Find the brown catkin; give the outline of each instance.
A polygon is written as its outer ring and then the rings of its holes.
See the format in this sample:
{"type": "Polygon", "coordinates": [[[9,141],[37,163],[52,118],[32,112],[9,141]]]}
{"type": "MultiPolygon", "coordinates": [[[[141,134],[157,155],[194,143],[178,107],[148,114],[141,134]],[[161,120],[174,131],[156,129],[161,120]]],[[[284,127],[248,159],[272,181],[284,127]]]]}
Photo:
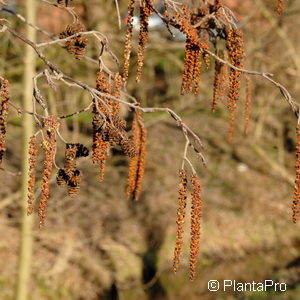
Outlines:
{"type": "Polygon", "coordinates": [[[42,179],[41,191],[41,195],[39,203],[39,209],[38,213],[39,217],[39,224],[41,228],[44,224],[45,226],[46,214],[47,204],[49,199],[50,193],[50,182],[53,165],[54,160],[56,151],[56,144],[55,131],[58,129],[59,125],[57,117],[53,116],[49,116],[45,121],[44,126],[46,129],[46,136],[45,140],[42,145],[45,153],[44,165],[44,169],[42,179]]]}
{"type": "Polygon", "coordinates": [[[249,76],[247,76],[246,79],[246,100],[245,107],[244,126],[244,134],[247,135],[249,130],[249,125],[251,112],[252,98],[252,82],[249,76]]]}
{"type": "Polygon", "coordinates": [[[8,115],[9,99],[9,84],[8,80],[2,79],[0,79],[0,102],[1,100],[0,106],[1,104],[0,111],[0,165],[1,165],[3,158],[5,150],[5,142],[7,130],[7,119],[8,115]]]}
{"type": "MultiPolygon", "coordinates": [[[[136,183],[137,174],[138,168],[139,156],[137,155],[130,159],[129,166],[128,176],[127,181],[127,186],[126,193],[128,200],[133,192],[134,192],[136,183]]],[[[136,110],[134,114],[132,125],[133,141],[138,152],[139,154],[140,148],[140,144],[141,132],[140,127],[138,122],[139,114],[140,114],[139,110],[136,110]]]]}
{"type": "Polygon", "coordinates": [[[276,12],[279,14],[277,15],[281,15],[283,13],[285,6],[285,0],[277,0],[277,3],[276,12]]]}
{"type": "MultiPolygon", "coordinates": [[[[111,98],[104,95],[102,98],[106,105],[102,101],[94,99],[93,111],[94,115],[93,120],[93,154],[92,156],[94,164],[98,164],[100,167],[99,181],[102,182],[104,178],[104,172],[110,146],[115,143],[119,145],[124,153],[130,157],[136,156],[136,150],[134,144],[125,130],[126,126],[126,121],[120,116],[120,103],[111,99],[111,98]]],[[[115,76],[114,86],[107,81],[106,76],[102,71],[97,74],[97,79],[96,86],[97,90],[105,94],[114,96],[114,97],[119,99],[121,95],[122,78],[118,72],[115,76]]]]}
{"type": "Polygon", "coordinates": [[[135,0],[129,0],[128,5],[128,12],[127,25],[125,41],[124,58],[123,78],[123,79],[126,85],[129,73],[130,59],[132,44],[133,20],[134,8],[134,4],[135,0]]]}
{"type": "Polygon", "coordinates": [[[153,0],[141,0],[140,13],[140,22],[139,43],[138,51],[137,66],[137,70],[136,81],[139,82],[141,78],[142,74],[142,68],[144,64],[144,56],[146,47],[148,40],[149,35],[148,30],[149,17],[152,12],[152,10],[153,0]]]}
{"type": "Polygon", "coordinates": [[[190,280],[194,280],[196,276],[196,268],[200,245],[200,234],[202,207],[202,190],[201,183],[199,177],[195,174],[193,174],[191,180],[192,185],[193,189],[192,194],[191,220],[191,230],[190,253],[190,280]]]}
{"type": "Polygon", "coordinates": [[[35,192],[36,172],[36,163],[38,154],[37,143],[37,139],[35,135],[34,135],[30,137],[29,144],[29,161],[28,159],[29,165],[29,172],[28,177],[29,175],[28,184],[28,194],[28,198],[27,202],[28,204],[27,211],[27,215],[31,215],[33,211],[34,207],[34,203],[35,195],[34,197],[35,192]]]}
{"type": "MultiPolygon", "coordinates": [[[[236,114],[237,104],[239,98],[240,82],[241,72],[232,68],[230,71],[229,78],[228,104],[228,108],[230,112],[230,120],[229,127],[227,135],[227,141],[230,142],[232,141],[234,131],[236,114]]],[[[227,32],[227,47],[229,51],[229,55],[232,63],[235,67],[241,68],[243,67],[244,47],[243,38],[243,34],[241,30],[235,29],[229,29],[227,32]]]]}
{"type": "Polygon", "coordinates": [[[127,184],[127,188],[126,193],[128,198],[133,195],[134,200],[138,200],[141,192],[144,175],[145,170],[146,154],[147,131],[144,125],[144,121],[141,116],[139,110],[136,110],[135,112],[132,129],[133,131],[133,136],[132,143],[134,147],[135,153],[132,149],[132,153],[131,159],[129,165],[129,170],[127,184]]]}
{"type": "MultiPolygon", "coordinates": [[[[83,37],[82,35],[77,35],[77,36],[70,39],[66,41],[66,48],[69,53],[75,56],[76,59],[82,59],[85,53],[88,41],[88,39],[83,37]]],[[[80,32],[84,32],[86,30],[83,24],[79,22],[78,22],[68,25],[64,31],[60,33],[60,38],[63,39],[73,35],[80,32]]]]}
{"type": "Polygon", "coordinates": [[[185,170],[181,169],[180,171],[179,169],[179,181],[180,179],[179,186],[178,199],[177,218],[176,222],[177,226],[177,231],[175,245],[173,263],[173,270],[175,274],[178,270],[180,263],[180,259],[182,254],[183,238],[184,229],[183,228],[185,218],[185,214],[187,197],[187,175],[185,170]]]}
{"type": "Polygon", "coordinates": [[[138,200],[141,192],[143,180],[144,178],[145,169],[146,157],[146,150],[147,134],[147,130],[144,126],[144,123],[142,118],[140,118],[139,122],[141,127],[140,146],[139,152],[138,155],[139,157],[137,174],[136,183],[134,193],[134,200],[138,200]]]}
{"type": "Polygon", "coordinates": [[[174,18],[170,18],[167,12],[165,15],[169,20],[169,23],[176,28],[186,35],[187,38],[186,43],[184,63],[184,68],[182,76],[181,94],[194,93],[196,96],[199,92],[199,87],[201,68],[201,63],[200,59],[204,49],[208,49],[208,45],[200,40],[198,30],[194,28],[191,22],[192,14],[190,10],[183,6],[183,14],[176,13],[174,18]]]}
{"type": "MultiPolygon", "coordinates": [[[[106,120],[103,120],[103,116],[105,117],[109,114],[107,107],[111,108],[113,100],[108,99],[102,99],[106,102],[107,106],[106,108],[103,103],[99,100],[94,99],[93,104],[93,111],[94,115],[92,123],[93,129],[93,137],[92,154],[92,158],[93,164],[96,164],[100,166],[99,177],[99,182],[102,182],[104,178],[105,167],[109,149],[110,143],[103,130],[104,125],[106,120]]],[[[97,75],[96,86],[97,90],[105,94],[110,94],[112,89],[112,88],[108,81],[107,82],[106,75],[102,72],[98,72],[97,75]]]]}
{"type": "Polygon", "coordinates": [[[219,101],[220,103],[221,93],[222,76],[221,71],[222,63],[217,60],[215,60],[215,70],[214,81],[213,88],[214,86],[213,93],[212,112],[215,112],[217,108],[219,101]]]}
{"type": "Polygon", "coordinates": [[[199,93],[199,86],[201,71],[201,62],[200,58],[201,56],[201,52],[200,47],[190,42],[192,41],[188,40],[187,39],[186,46],[184,62],[184,68],[182,76],[181,94],[183,95],[185,94],[194,92],[195,96],[199,93]]]}
{"type": "Polygon", "coordinates": [[[294,190],[294,197],[292,206],[292,210],[293,214],[292,217],[294,224],[298,221],[300,213],[300,125],[297,125],[296,128],[296,162],[295,166],[296,174],[294,190]]]}

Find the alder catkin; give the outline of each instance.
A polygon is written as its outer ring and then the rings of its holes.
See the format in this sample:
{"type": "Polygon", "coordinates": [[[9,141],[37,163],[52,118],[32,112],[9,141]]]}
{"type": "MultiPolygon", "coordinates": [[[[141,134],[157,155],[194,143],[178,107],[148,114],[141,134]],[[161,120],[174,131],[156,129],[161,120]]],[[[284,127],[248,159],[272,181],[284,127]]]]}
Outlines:
{"type": "Polygon", "coordinates": [[[27,187],[28,191],[28,198],[27,202],[28,204],[27,211],[27,215],[31,215],[33,211],[34,207],[35,192],[36,172],[36,163],[38,154],[37,143],[37,139],[35,135],[34,135],[30,137],[29,144],[29,161],[28,159],[29,165],[28,183],[27,187]]]}
{"type": "Polygon", "coordinates": [[[137,64],[137,70],[136,81],[139,82],[141,78],[142,72],[142,68],[144,64],[144,57],[145,51],[149,36],[148,29],[149,17],[152,12],[152,10],[153,0],[141,0],[140,13],[140,22],[139,43],[138,51],[137,64]]]}
{"type": "Polygon", "coordinates": [[[42,144],[45,153],[44,166],[41,189],[41,195],[39,203],[39,208],[38,212],[39,218],[39,223],[40,227],[45,225],[47,205],[49,199],[50,193],[50,182],[53,165],[54,160],[56,151],[56,142],[55,131],[59,128],[58,118],[54,116],[49,116],[45,121],[44,126],[46,129],[46,136],[45,140],[42,144]]]}
{"type": "Polygon", "coordinates": [[[132,126],[133,136],[132,143],[135,151],[134,153],[132,149],[132,155],[130,160],[129,167],[126,193],[128,198],[133,195],[134,200],[138,200],[141,190],[144,176],[145,168],[147,131],[144,125],[144,121],[140,114],[140,111],[137,109],[135,112],[132,126]]]}
{"type": "Polygon", "coordinates": [[[294,196],[292,208],[293,215],[292,216],[293,222],[295,223],[298,221],[300,213],[300,125],[296,125],[296,157],[295,170],[296,174],[294,190],[294,196]]]}
{"type": "Polygon", "coordinates": [[[185,214],[187,197],[187,175],[185,170],[181,169],[180,171],[179,169],[179,180],[180,180],[179,184],[178,199],[177,218],[176,222],[177,226],[175,246],[174,252],[173,265],[173,270],[175,274],[178,270],[180,263],[180,259],[182,254],[183,238],[184,229],[183,228],[185,218],[185,214]]]}
{"type": "MultiPolygon", "coordinates": [[[[237,105],[239,98],[240,83],[241,71],[231,68],[229,76],[229,80],[228,103],[228,107],[230,114],[230,120],[229,127],[227,135],[227,141],[230,142],[232,141],[234,131],[236,114],[237,105]]],[[[239,68],[243,68],[244,49],[243,34],[241,30],[237,29],[229,29],[227,32],[227,47],[229,51],[229,55],[232,63],[235,67],[239,68]]]]}
{"type": "MultiPolygon", "coordinates": [[[[129,166],[128,176],[127,181],[127,186],[126,193],[128,200],[135,189],[138,166],[139,156],[137,155],[130,159],[129,166]]],[[[140,142],[141,132],[140,127],[138,121],[139,115],[139,111],[136,110],[134,114],[132,125],[133,141],[135,145],[136,149],[139,154],[140,151],[140,142]]]]}
{"type": "Polygon", "coordinates": [[[3,158],[5,150],[6,137],[7,129],[7,119],[8,115],[9,99],[9,84],[8,80],[2,79],[0,79],[0,99],[1,103],[0,112],[0,165],[1,165],[3,158]]]}
{"type": "Polygon", "coordinates": [[[202,207],[202,190],[201,183],[199,177],[195,174],[193,174],[191,179],[192,187],[193,187],[192,194],[191,220],[191,230],[190,253],[190,280],[194,280],[196,276],[196,270],[197,260],[199,255],[200,241],[200,234],[202,207]]]}
{"type": "Polygon", "coordinates": [[[128,6],[128,10],[127,25],[125,41],[124,58],[123,78],[123,79],[126,85],[129,73],[130,59],[132,44],[133,21],[134,5],[135,0],[129,0],[128,6]]]}
{"type": "Polygon", "coordinates": [[[147,134],[147,130],[144,126],[142,119],[140,117],[141,129],[140,144],[140,148],[138,156],[139,156],[138,167],[136,180],[136,184],[134,192],[134,200],[138,200],[141,192],[143,180],[144,178],[145,169],[146,157],[146,150],[147,134]]]}
{"type": "Polygon", "coordinates": [[[244,134],[247,135],[249,130],[249,125],[251,112],[252,98],[252,84],[251,80],[247,75],[246,80],[246,99],[245,108],[244,125],[244,134]]]}

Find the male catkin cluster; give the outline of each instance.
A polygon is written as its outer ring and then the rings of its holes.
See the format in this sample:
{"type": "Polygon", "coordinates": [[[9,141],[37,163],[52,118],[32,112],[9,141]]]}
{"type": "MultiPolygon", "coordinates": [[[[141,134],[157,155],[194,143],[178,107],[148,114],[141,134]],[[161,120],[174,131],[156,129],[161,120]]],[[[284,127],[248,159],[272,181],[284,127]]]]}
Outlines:
{"type": "Polygon", "coordinates": [[[138,53],[137,64],[137,70],[136,81],[139,82],[141,78],[142,73],[142,69],[144,62],[144,55],[146,47],[148,40],[148,36],[149,34],[148,29],[149,21],[149,17],[153,11],[152,7],[154,0],[141,0],[140,3],[140,22],[139,43],[138,53]]]}
{"type": "Polygon", "coordinates": [[[114,86],[107,81],[106,76],[103,72],[99,72],[97,75],[96,87],[98,91],[104,94],[101,98],[93,100],[93,113],[94,115],[92,123],[93,129],[93,138],[92,155],[93,163],[100,166],[100,170],[99,181],[102,182],[104,177],[104,172],[109,149],[112,144],[116,144],[120,146],[125,155],[133,158],[137,153],[134,143],[129,137],[125,129],[127,124],[120,114],[120,103],[111,99],[109,96],[112,96],[116,98],[120,98],[120,91],[122,79],[118,73],[115,77],[115,81],[114,86]]]}
{"type": "MultiPolygon", "coordinates": [[[[230,122],[227,136],[227,140],[230,141],[232,140],[233,136],[236,115],[237,103],[239,99],[240,83],[241,71],[231,68],[229,76],[228,106],[230,114],[230,122]]],[[[237,29],[229,29],[227,32],[227,46],[232,65],[238,68],[243,68],[244,51],[244,47],[243,34],[241,30],[237,29]]]]}
{"type": "Polygon", "coordinates": [[[190,253],[190,280],[194,280],[196,276],[196,268],[197,260],[199,255],[200,241],[200,231],[202,211],[202,192],[201,183],[199,177],[195,174],[193,174],[191,180],[193,190],[192,193],[191,219],[191,230],[190,253]]]}
{"type": "Polygon", "coordinates": [[[51,175],[53,167],[53,164],[55,157],[57,143],[56,142],[56,132],[59,128],[58,118],[55,116],[50,116],[45,119],[44,126],[46,130],[46,135],[45,139],[42,144],[43,149],[45,154],[44,162],[43,167],[44,165],[42,180],[40,201],[39,202],[39,208],[38,212],[39,218],[39,224],[41,228],[45,223],[47,206],[50,195],[50,183],[51,175]]]}
{"type": "Polygon", "coordinates": [[[9,99],[9,84],[8,80],[2,79],[0,79],[0,165],[1,165],[3,158],[5,150],[6,137],[7,129],[7,119],[8,115],[9,99]]]}
{"type": "Polygon", "coordinates": [[[192,93],[193,91],[196,96],[199,92],[199,87],[201,68],[201,61],[200,59],[201,55],[201,51],[198,45],[193,44],[190,40],[187,40],[186,42],[184,62],[184,68],[182,76],[181,94],[183,95],[187,93],[192,93]]]}
{"type": "MultiPolygon", "coordinates": [[[[197,174],[192,174],[191,179],[192,190],[191,211],[191,223],[190,238],[191,236],[190,245],[190,257],[189,261],[190,269],[190,279],[194,281],[196,274],[196,270],[197,260],[199,255],[200,241],[200,227],[202,207],[202,189],[200,179],[197,174]]],[[[175,246],[173,262],[173,271],[177,273],[180,262],[180,258],[182,253],[183,239],[183,226],[185,217],[185,213],[187,196],[187,187],[188,181],[186,171],[182,168],[179,172],[179,180],[180,178],[179,187],[177,218],[176,222],[177,226],[177,229],[175,246]]]]}
{"type": "MultiPolygon", "coordinates": [[[[81,35],[78,35],[66,41],[66,48],[69,53],[75,56],[76,59],[82,59],[85,53],[88,41],[89,40],[81,35]]],[[[80,32],[84,32],[85,28],[83,24],[79,22],[78,22],[68,25],[64,31],[59,34],[60,38],[63,39],[71,36],[80,32]]]]}

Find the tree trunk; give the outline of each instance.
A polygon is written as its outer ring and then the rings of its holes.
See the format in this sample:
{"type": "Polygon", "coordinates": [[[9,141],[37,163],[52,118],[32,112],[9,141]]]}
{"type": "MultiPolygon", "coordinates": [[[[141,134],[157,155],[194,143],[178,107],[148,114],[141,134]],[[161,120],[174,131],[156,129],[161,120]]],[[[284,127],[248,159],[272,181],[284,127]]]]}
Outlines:
{"type": "MultiPolygon", "coordinates": [[[[20,249],[19,256],[18,276],[16,290],[16,300],[24,300],[28,299],[28,289],[30,282],[32,247],[33,238],[32,233],[32,216],[27,216],[27,187],[29,166],[28,161],[29,156],[28,153],[28,144],[30,136],[34,134],[34,128],[32,116],[24,113],[22,123],[23,127],[22,138],[22,168],[21,191],[21,200],[20,204],[22,213],[21,224],[20,249]]],[[[31,47],[26,45],[24,67],[24,75],[23,79],[24,85],[23,104],[23,108],[28,111],[32,111],[33,80],[32,79],[35,74],[35,53],[31,47]]],[[[26,0],[26,19],[31,23],[35,24],[36,13],[35,0],[26,0]]],[[[36,32],[32,27],[28,26],[26,32],[28,38],[35,43],[36,37],[36,32]]]]}

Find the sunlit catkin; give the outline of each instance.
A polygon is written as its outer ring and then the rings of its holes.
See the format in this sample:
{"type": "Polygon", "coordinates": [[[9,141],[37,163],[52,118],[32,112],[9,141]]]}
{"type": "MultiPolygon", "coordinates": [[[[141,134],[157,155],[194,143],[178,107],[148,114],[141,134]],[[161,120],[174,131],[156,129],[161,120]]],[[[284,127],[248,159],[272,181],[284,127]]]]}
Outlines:
{"type": "Polygon", "coordinates": [[[135,0],[129,0],[128,5],[128,15],[126,21],[127,26],[126,33],[125,41],[124,58],[123,78],[123,79],[126,85],[129,73],[130,59],[130,58],[132,46],[132,38],[133,26],[133,22],[134,4],[135,0]]]}
{"type": "Polygon", "coordinates": [[[144,121],[140,114],[140,111],[136,110],[135,113],[132,127],[133,135],[133,142],[135,153],[133,151],[131,158],[129,165],[129,170],[127,184],[127,188],[126,193],[128,198],[133,195],[134,200],[138,200],[141,192],[144,175],[145,169],[146,155],[146,151],[147,131],[144,125],[144,121]]]}
{"type": "MultiPolygon", "coordinates": [[[[229,76],[228,106],[230,113],[230,122],[228,131],[227,136],[227,141],[231,142],[232,140],[234,131],[236,114],[237,104],[239,97],[240,83],[241,71],[231,68],[229,76]]],[[[239,68],[243,68],[244,49],[243,34],[241,30],[235,29],[229,29],[227,32],[227,47],[229,51],[229,55],[232,63],[235,67],[239,68]]]]}
{"type": "Polygon", "coordinates": [[[1,165],[3,158],[5,150],[5,143],[7,128],[8,106],[9,108],[9,84],[8,80],[2,79],[0,79],[0,102],[1,100],[0,106],[1,104],[0,111],[0,165],[1,165]]]}
{"type": "Polygon", "coordinates": [[[252,98],[252,82],[250,78],[250,77],[247,76],[246,79],[246,97],[244,121],[244,134],[247,135],[249,130],[249,125],[251,112],[252,98]]]}
{"type": "Polygon", "coordinates": [[[137,70],[136,81],[139,82],[141,78],[142,74],[142,68],[144,64],[144,56],[146,47],[148,40],[149,35],[148,30],[149,17],[152,12],[152,8],[153,0],[141,0],[140,3],[141,3],[140,10],[140,22],[139,43],[138,51],[137,66],[137,70]]]}
{"type": "MultiPolygon", "coordinates": [[[[128,176],[127,181],[127,186],[126,193],[128,200],[134,191],[135,190],[138,167],[139,158],[138,154],[130,159],[129,166],[128,176]]],[[[134,114],[132,125],[133,142],[134,142],[137,151],[140,152],[140,144],[141,132],[138,120],[140,112],[137,109],[134,114]]]]}
{"type": "Polygon", "coordinates": [[[50,193],[50,182],[53,165],[54,160],[56,151],[56,135],[55,131],[58,129],[59,125],[57,117],[53,116],[49,116],[45,121],[44,126],[46,130],[46,137],[42,144],[44,151],[45,155],[41,189],[41,195],[39,203],[39,208],[38,212],[39,218],[39,224],[41,228],[44,224],[45,225],[47,205],[49,199],[50,193]]]}
{"type": "Polygon", "coordinates": [[[196,270],[197,260],[199,255],[200,241],[201,213],[202,215],[202,190],[201,183],[199,177],[195,174],[193,174],[191,179],[192,187],[193,187],[192,194],[191,220],[191,230],[190,253],[190,280],[194,280],[196,276],[196,270]]]}
{"type": "Polygon", "coordinates": [[[292,208],[293,215],[292,216],[293,222],[295,223],[298,221],[300,213],[300,125],[296,125],[296,161],[295,168],[296,174],[294,190],[294,198],[292,208]]]}
{"type": "Polygon", "coordinates": [[[183,239],[184,228],[183,227],[185,218],[185,214],[187,197],[187,175],[185,170],[181,169],[179,172],[179,190],[178,199],[177,218],[176,222],[177,226],[176,240],[175,245],[173,263],[173,270],[175,274],[178,270],[182,253],[183,239]]]}
{"type": "Polygon", "coordinates": [[[28,190],[28,197],[27,204],[28,202],[27,211],[27,215],[31,215],[33,211],[34,207],[34,203],[35,195],[34,197],[35,192],[36,172],[36,163],[38,154],[37,143],[37,139],[35,135],[34,135],[30,137],[29,144],[29,172],[28,176],[29,176],[27,188],[28,190]]]}
{"type": "Polygon", "coordinates": [[[138,156],[139,156],[138,167],[137,173],[136,184],[134,192],[134,200],[138,200],[142,189],[142,186],[144,177],[146,160],[146,150],[147,134],[147,130],[144,126],[144,123],[142,118],[140,118],[141,133],[140,140],[140,148],[138,156]]]}
{"type": "Polygon", "coordinates": [[[184,69],[182,74],[182,78],[181,93],[182,95],[193,92],[196,96],[199,92],[199,87],[201,71],[201,59],[200,61],[201,53],[200,48],[189,40],[187,40],[186,45],[184,63],[184,69]]]}

